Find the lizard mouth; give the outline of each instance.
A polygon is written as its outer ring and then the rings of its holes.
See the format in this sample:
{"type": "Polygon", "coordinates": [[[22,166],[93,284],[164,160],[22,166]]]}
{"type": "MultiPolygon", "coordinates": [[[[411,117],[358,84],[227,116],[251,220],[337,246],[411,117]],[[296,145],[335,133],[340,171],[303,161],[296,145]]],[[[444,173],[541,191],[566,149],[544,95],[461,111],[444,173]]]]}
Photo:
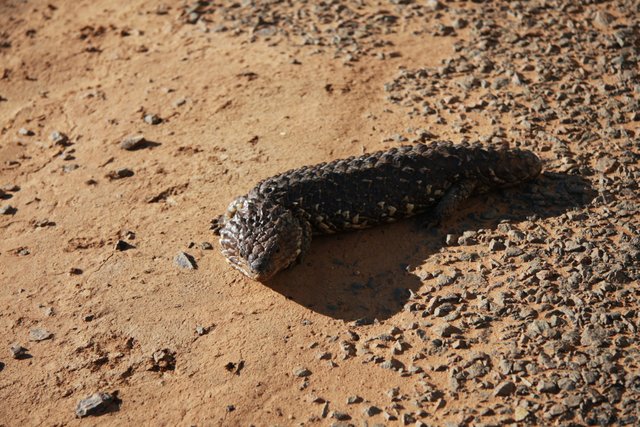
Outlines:
{"type": "Polygon", "coordinates": [[[266,280],[272,277],[275,272],[270,268],[270,264],[267,259],[263,258],[253,261],[249,266],[249,270],[247,275],[253,279],[261,282],[266,280]]]}
{"type": "Polygon", "coordinates": [[[256,281],[263,282],[271,278],[276,273],[262,270],[257,270],[253,268],[247,263],[242,262],[240,263],[230,262],[228,261],[230,265],[251,279],[256,281]]]}
{"type": "Polygon", "coordinates": [[[264,282],[273,277],[273,274],[268,274],[251,272],[249,275],[250,278],[256,281],[260,282],[264,282]]]}

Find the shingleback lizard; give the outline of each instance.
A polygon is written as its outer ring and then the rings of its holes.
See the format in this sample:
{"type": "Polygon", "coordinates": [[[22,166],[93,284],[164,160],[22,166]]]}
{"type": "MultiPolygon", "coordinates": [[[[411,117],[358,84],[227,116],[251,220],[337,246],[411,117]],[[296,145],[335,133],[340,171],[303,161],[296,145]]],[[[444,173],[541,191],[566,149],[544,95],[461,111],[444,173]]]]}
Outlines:
{"type": "Polygon", "coordinates": [[[222,252],[232,266],[251,278],[263,281],[300,260],[308,249],[313,235],[360,229],[427,212],[436,223],[456,211],[461,203],[471,196],[499,188],[509,187],[538,176],[543,168],[540,159],[531,151],[505,148],[496,149],[466,144],[457,145],[446,142],[436,142],[431,144],[416,144],[291,170],[261,181],[245,195],[237,198],[230,204],[225,213],[212,222],[212,229],[219,234],[222,252]]]}

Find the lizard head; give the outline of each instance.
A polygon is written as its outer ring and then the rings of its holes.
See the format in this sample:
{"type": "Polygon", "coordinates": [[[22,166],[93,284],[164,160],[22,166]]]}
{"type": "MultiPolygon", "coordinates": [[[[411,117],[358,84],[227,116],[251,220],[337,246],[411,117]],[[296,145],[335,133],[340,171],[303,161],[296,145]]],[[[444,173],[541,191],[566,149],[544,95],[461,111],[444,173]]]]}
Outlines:
{"type": "Polygon", "coordinates": [[[268,200],[258,202],[240,197],[229,206],[224,223],[219,231],[222,252],[232,266],[254,280],[265,281],[281,270],[285,269],[295,262],[308,249],[311,238],[311,230],[308,222],[294,215],[292,211],[268,200]]]}
{"type": "Polygon", "coordinates": [[[489,187],[507,187],[519,184],[537,177],[542,172],[542,163],[539,157],[532,152],[527,150],[513,149],[502,149],[493,151],[484,151],[485,155],[491,158],[484,159],[481,168],[481,172],[489,187]]]}

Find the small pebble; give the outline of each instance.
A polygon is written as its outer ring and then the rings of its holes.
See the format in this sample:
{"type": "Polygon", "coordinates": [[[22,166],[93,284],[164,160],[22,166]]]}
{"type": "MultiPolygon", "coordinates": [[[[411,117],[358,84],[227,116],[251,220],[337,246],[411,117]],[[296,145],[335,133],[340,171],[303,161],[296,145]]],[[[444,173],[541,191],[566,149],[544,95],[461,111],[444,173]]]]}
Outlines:
{"type": "Polygon", "coordinates": [[[367,406],[369,407],[365,407],[363,411],[364,415],[371,417],[377,415],[381,413],[382,411],[381,409],[375,406],[367,406]]]}
{"type": "Polygon", "coordinates": [[[16,343],[17,344],[12,345],[10,349],[12,357],[15,359],[23,359],[28,357],[28,349],[16,343]]]}
{"type": "Polygon", "coordinates": [[[329,352],[321,352],[317,354],[316,358],[319,360],[331,360],[332,356],[333,355],[329,352]]]}
{"type": "Polygon", "coordinates": [[[190,255],[184,252],[179,252],[174,258],[174,263],[178,266],[185,269],[189,269],[193,270],[198,268],[194,258],[190,255]]]}
{"type": "Polygon", "coordinates": [[[331,417],[341,421],[350,420],[351,418],[352,417],[348,414],[343,412],[338,411],[334,411],[331,417]]]}
{"type": "Polygon", "coordinates": [[[514,416],[515,421],[520,422],[524,420],[529,416],[529,412],[526,408],[519,406],[515,409],[514,416]]]}
{"type": "Polygon", "coordinates": [[[459,236],[458,236],[455,234],[447,234],[446,237],[445,242],[447,245],[448,246],[453,246],[457,245],[459,236]]]}
{"type": "Polygon", "coordinates": [[[460,334],[462,331],[458,328],[457,327],[446,322],[444,323],[439,325],[434,328],[434,331],[438,336],[443,337],[449,337],[454,334],[460,334]]]}
{"type": "Polygon", "coordinates": [[[160,124],[163,121],[158,115],[154,114],[148,114],[144,116],[144,120],[147,124],[154,125],[160,124]]]}
{"type": "Polygon", "coordinates": [[[126,168],[122,168],[110,172],[105,176],[111,180],[115,180],[129,177],[134,176],[134,172],[130,169],[126,168]]]}
{"type": "Polygon", "coordinates": [[[120,148],[130,151],[134,151],[146,147],[148,144],[148,142],[143,135],[136,135],[125,138],[120,144],[120,148]]]}
{"type": "Polygon", "coordinates": [[[57,131],[53,131],[50,135],[50,140],[55,144],[65,146],[69,145],[69,139],[67,135],[61,132],[57,131]]]}
{"type": "Polygon", "coordinates": [[[12,184],[6,184],[8,185],[4,185],[1,189],[2,190],[5,192],[16,192],[20,191],[20,187],[18,185],[12,184]]]}
{"type": "Polygon", "coordinates": [[[387,369],[399,371],[404,370],[405,366],[402,362],[397,359],[393,358],[390,358],[390,359],[384,362],[380,365],[382,368],[387,369]]]}
{"type": "Polygon", "coordinates": [[[501,383],[497,386],[496,387],[494,391],[494,396],[506,396],[510,395],[514,393],[516,389],[516,387],[514,383],[510,381],[506,381],[501,383]]]}
{"type": "Polygon", "coordinates": [[[491,252],[495,252],[502,251],[506,249],[506,247],[504,243],[495,239],[492,239],[489,243],[489,249],[491,252]]]}
{"type": "Polygon", "coordinates": [[[29,335],[29,340],[37,342],[45,340],[52,338],[53,334],[47,330],[42,328],[34,328],[30,330],[29,335]]]}
{"type": "Polygon", "coordinates": [[[0,208],[0,214],[5,215],[12,215],[16,213],[17,211],[17,209],[10,205],[5,205],[1,207],[0,208]]]}
{"type": "Polygon", "coordinates": [[[566,412],[566,408],[564,405],[560,404],[555,404],[548,410],[548,414],[553,417],[561,415],[565,413],[566,412]]]}
{"type": "Polygon", "coordinates": [[[296,368],[293,372],[295,376],[300,377],[307,377],[311,375],[312,373],[309,369],[302,367],[300,368],[296,368]]]}
{"type": "Polygon", "coordinates": [[[617,160],[610,157],[605,156],[597,160],[596,165],[596,170],[604,174],[608,174],[615,171],[619,164],[617,160]]]}
{"type": "Polygon", "coordinates": [[[114,248],[116,251],[126,251],[126,250],[135,248],[136,247],[127,242],[123,240],[118,240],[115,245],[114,248]]]}
{"type": "Polygon", "coordinates": [[[363,400],[363,398],[359,396],[355,395],[356,396],[349,396],[347,399],[347,404],[354,404],[361,403],[363,400]]]}
{"type": "Polygon", "coordinates": [[[79,401],[76,408],[76,415],[82,418],[91,415],[99,415],[108,411],[113,403],[115,403],[115,397],[111,394],[104,392],[99,392],[79,401]]]}
{"type": "Polygon", "coordinates": [[[169,370],[174,370],[176,361],[176,354],[174,351],[165,348],[165,349],[158,350],[153,353],[151,358],[152,360],[152,364],[150,370],[163,372],[169,370]]]}
{"type": "Polygon", "coordinates": [[[540,392],[545,393],[555,393],[559,391],[559,389],[556,383],[551,381],[542,381],[537,385],[536,389],[540,392]]]}

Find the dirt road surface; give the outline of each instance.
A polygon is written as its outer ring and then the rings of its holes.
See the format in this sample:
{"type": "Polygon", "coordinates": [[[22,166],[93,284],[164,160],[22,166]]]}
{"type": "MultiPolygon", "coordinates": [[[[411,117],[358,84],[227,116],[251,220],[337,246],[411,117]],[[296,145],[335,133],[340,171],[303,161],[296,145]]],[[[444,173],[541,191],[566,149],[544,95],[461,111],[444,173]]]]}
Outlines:
{"type": "Polygon", "coordinates": [[[637,425],[640,421],[639,287],[640,245],[639,161],[640,151],[639,5],[634,1],[579,2],[559,0],[521,2],[411,1],[202,1],[194,3],[143,1],[5,1],[0,7],[0,425],[444,425],[637,425]],[[477,199],[435,231],[423,229],[419,220],[315,240],[306,261],[265,284],[251,281],[226,265],[208,222],[262,178],[288,169],[414,142],[438,139],[528,148],[543,158],[545,173],[532,183],[477,199]],[[85,414],[78,403],[96,393],[104,393],[85,414]],[[189,269],[177,264],[175,258],[184,252],[196,262],[189,269]]]}

